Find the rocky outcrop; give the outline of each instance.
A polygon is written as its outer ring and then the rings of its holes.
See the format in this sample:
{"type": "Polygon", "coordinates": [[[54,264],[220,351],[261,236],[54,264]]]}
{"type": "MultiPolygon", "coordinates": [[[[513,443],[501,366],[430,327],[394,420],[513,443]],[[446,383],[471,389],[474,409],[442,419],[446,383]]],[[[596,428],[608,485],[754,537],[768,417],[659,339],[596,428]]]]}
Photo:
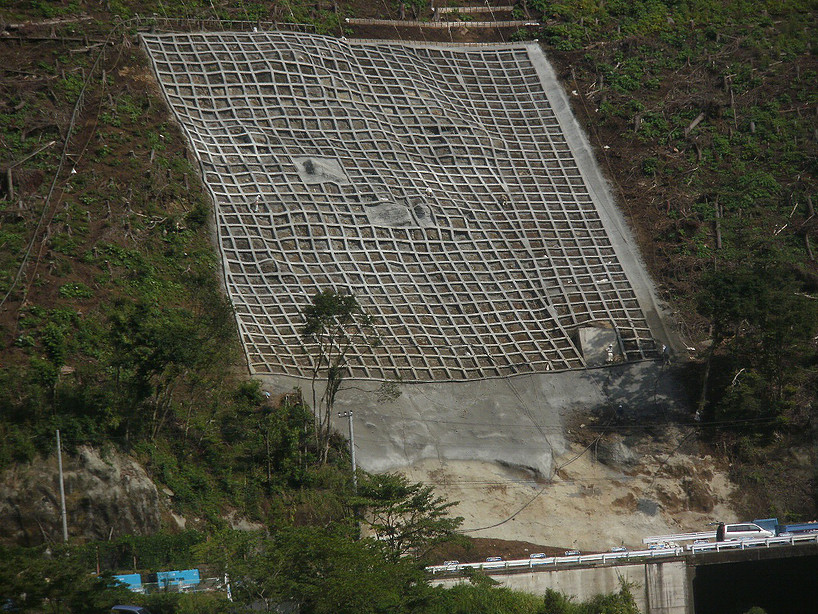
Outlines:
{"type": "Polygon", "coordinates": [[[610,434],[605,437],[601,438],[596,445],[596,455],[597,461],[616,469],[626,469],[638,464],[638,457],[626,444],[623,437],[617,434],[610,434]]]}
{"type": "MultiPolygon", "coordinates": [[[[63,456],[63,467],[69,536],[87,539],[107,539],[127,534],[152,534],[160,529],[160,501],[157,489],[142,467],[133,459],[113,451],[104,453],[92,448],[80,448],[75,456],[63,456]]],[[[0,541],[29,546],[62,539],[57,462],[56,455],[9,469],[0,476],[0,541]]]]}

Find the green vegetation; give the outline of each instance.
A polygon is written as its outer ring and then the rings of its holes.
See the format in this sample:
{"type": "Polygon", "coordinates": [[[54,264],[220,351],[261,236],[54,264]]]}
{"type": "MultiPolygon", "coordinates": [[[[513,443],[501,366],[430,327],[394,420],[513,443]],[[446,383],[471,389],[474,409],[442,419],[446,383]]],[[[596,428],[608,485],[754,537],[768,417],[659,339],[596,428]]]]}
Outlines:
{"type": "Polygon", "coordinates": [[[303,311],[304,325],[300,334],[311,359],[311,397],[315,415],[316,442],[321,454],[321,460],[326,462],[331,434],[330,419],[334,412],[335,399],[347,373],[349,356],[354,352],[357,346],[374,344],[376,340],[372,319],[361,308],[356,298],[352,295],[342,294],[332,290],[325,290],[314,295],[311,302],[303,311]],[[317,391],[319,379],[323,379],[323,392],[319,395],[317,391]]]}
{"type": "Polygon", "coordinates": [[[434,495],[432,487],[410,482],[400,474],[367,475],[358,487],[359,498],[357,505],[362,513],[357,516],[367,528],[383,545],[389,558],[396,562],[411,554],[416,559],[423,559],[425,554],[438,543],[449,540],[463,521],[461,517],[453,518],[448,515],[449,510],[454,504],[434,495]]]}
{"type": "Polygon", "coordinates": [[[734,419],[749,422],[751,427],[757,428],[756,420],[768,428],[770,420],[806,422],[810,414],[802,415],[804,398],[798,394],[812,380],[815,356],[814,340],[818,327],[814,305],[790,269],[774,263],[767,266],[741,266],[720,270],[705,276],[701,310],[713,321],[713,342],[710,352],[710,360],[718,351],[720,360],[715,382],[707,382],[711,387],[725,392],[713,403],[716,420],[734,419]]]}
{"type": "MultiPolygon", "coordinates": [[[[799,0],[754,2],[588,2],[584,0],[529,1],[528,6],[541,10],[545,23],[542,34],[575,95],[575,110],[585,121],[603,164],[614,182],[661,293],[683,317],[685,344],[697,348],[697,373],[691,375],[698,418],[717,427],[704,431],[735,460],[733,477],[745,485],[757,506],[805,518],[814,516],[818,487],[811,497],[777,491],[751,477],[765,475],[791,447],[814,445],[808,427],[818,406],[818,267],[816,263],[818,181],[815,76],[818,72],[814,42],[818,37],[818,23],[814,3],[799,0]]],[[[815,475],[799,478],[818,485],[815,475]]]]}
{"type": "Polygon", "coordinates": [[[22,612],[74,612],[105,614],[114,603],[138,603],[149,607],[154,614],[220,613],[247,611],[242,607],[253,604],[253,611],[275,612],[280,604],[297,606],[302,614],[638,614],[630,587],[624,583],[617,593],[598,596],[581,604],[558,592],[548,590],[543,598],[497,587],[487,576],[473,575],[468,583],[448,589],[428,586],[422,570],[407,558],[391,559],[376,539],[355,539],[351,526],[332,525],[324,527],[288,527],[266,535],[260,532],[234,531],[219,532],[206,541],[184,534],[178,538],[142,540],[133,545],[121,542],[112,547],[104,542],[80,547],[58,547],[48,553],[0,547],[0,600],[22,612]],[[179,568],[197,564],[218,579],[228,573],[233,601],[229,603],[224,592],[184,594],[170,592],[139,596],[117,585],[109,571],[94,577],[87,570],[94,565],[95,551],[118,554],[126,567],[133,546],[143,553],[153,547],[152,563],[179,568]],[[183,549],[174,555],[174,547],[183,549]]]}
{"type": "Polygon", "coordinates": [[[818,272],[814,255],[816,182],[815,87],[806,80],[815,75],[816,63],[812,44],[818,32],[813,4],[801,1],[746,3],[609,2],[594,3],[580,1],[528,2],[543,12],[547,22],[543,32],[561,62],[571,66],[569,88],[581,91],[577,110],[588,118],[593,140],[630,153],[628,162],[620,162],[603,152],[603,164],[612,165],[628,211],[641,237],[649,263],[669,298],[690,314],[685,321],[693,344],[703,339],[712,325],[713,342],[702,363],[719,362],[719,376],[702,378],[706,389],[700,414],[717,419],[773,417],[772,429],[803,418],[816,397],[814,325],[818,318],[818,272]],[[693,316],[697,304],[704,319],[693,316]]]}

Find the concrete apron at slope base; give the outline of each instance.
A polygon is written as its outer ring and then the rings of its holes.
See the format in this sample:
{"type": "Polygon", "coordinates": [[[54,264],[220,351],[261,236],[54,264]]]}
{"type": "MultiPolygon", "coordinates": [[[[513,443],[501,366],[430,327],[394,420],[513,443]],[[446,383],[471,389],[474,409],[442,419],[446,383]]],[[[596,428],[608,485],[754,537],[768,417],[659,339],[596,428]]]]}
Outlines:
{"type": "MultiPolygon", "coordinates": [[[[527,375],[499,379],[398,385],[401,395],[395,400],[379,400],[380,382],[351,380],[344,383],[335,403],[335,412],[353,411],[357,463],[363,470],[381,472],[404,468],[424,459],[490,461],[531,470],[537,477],[550,478],[554,467],[553,458],[566,452],[565,424],[571,417],[602,409],[618,410],[623,419],[680,412],[683,408],[684,393],[669,369],[656,362],[639,362],[589,370],[527,375]]],[[[310,380],[281,376],[257,375],[265,390],[275,395],[302,389],[306,403],[312,401],[310,380]]],[[[332,415],[334,429],[346,436],[348,431],[347,419],[332,415]]]]}

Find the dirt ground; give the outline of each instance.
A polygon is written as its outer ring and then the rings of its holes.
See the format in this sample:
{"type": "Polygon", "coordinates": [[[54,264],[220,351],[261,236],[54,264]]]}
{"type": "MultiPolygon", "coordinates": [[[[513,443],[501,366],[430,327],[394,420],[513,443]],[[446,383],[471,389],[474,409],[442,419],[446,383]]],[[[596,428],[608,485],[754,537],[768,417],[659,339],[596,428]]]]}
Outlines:
{"type": "MultiPolygon", "coordinates": [[[[457,503],[451,512],[464,518],[462,530],[468,536],[480,538],[473,551],[462,554],[473,561],[492,555],[525,558],[528,544],[539,544],[534,552],[551,552],[546,545],[560,552],[569,549],[596,552],[623,545],[631,549],[643,548],[642,539],[648,536],[707,530],[709,521],[736,521],[736,515],[726,503],[732,494],[732,487],[723,468],[710,456],[700,456],[696,447],[685,451],[663,452],[662,445],[645,441],[631,449],[638,461],[619,467],[599,462],[595,449],[576,444],[556,462],[561,468],[550,483],[538,483],[522,472],[487,462],[459,461],[454,462],[424,461],[403,470],[410,479],[435,484],[437,493],[457,503]]],[[[673,434],[684,448],[684,434],[680,431],[673,434]]]]}

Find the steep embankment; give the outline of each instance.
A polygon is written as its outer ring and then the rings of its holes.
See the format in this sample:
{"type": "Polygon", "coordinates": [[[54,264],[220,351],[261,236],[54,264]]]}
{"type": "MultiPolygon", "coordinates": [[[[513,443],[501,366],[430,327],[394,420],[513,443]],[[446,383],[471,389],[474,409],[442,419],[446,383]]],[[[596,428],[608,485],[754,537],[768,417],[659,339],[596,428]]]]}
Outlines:
{"type": "MultiPolygon", "coordinates": [[[[0,466],[9,467],[51,450],[54,428],[61,428],[68,447],[113,442],[139,456],[152,474],[177,483],[180,509],[211,513],[219,496],[244,503],[251,514],[264,515],[258,502],[272,481],[265,469],[274,465],[258,427],[265,415],[252,393],[222,381],[236,364],[229,314],[218,298],[217,266],[206,228],[208,209],[178,131],[171,122],[134,37],[136,22],[119,26],[109,9],[87,2],[83,13],[72,3],[17,3],[3,6],[0,130],[3,174],[0,213],[0,332],[3,351],[0,378],[0,466]]],[[[667,527],[688,507],[720,515],[721,467],[740,480],[746,515],[774,513],[814,516],[814,456],[805,445],[814,430],[815,397],[816,171],[815,11],[805,2],[768,2],[748,7],[707,3],[693,8],[660,3],[587,7],[577,2],[548,3],[540,36],[611,181],[663,296],[680,314],[697,364],[711,364],[709,381],[699,372],[688,380],[693,397],[701,399],[705,427],[699,432],[724,459],[698,473],[702,484],[686,483],[675,450],[684,433],[663,449],[646,448],[643,468],[609,469],[581,459],[565,467],[564,500],[631,510],[644,498],[668,509],[667,527]],[[599,491],[600,480],[632,484],[632,500],[624,490],[599,491]],[[664,496],[653,488],[667,477],[664,496]]],[[[201,9],[164,2],[161,8],[181,17],[213,17],[213,5],[231,17],[247,16],[219,1],[201,9]]],[[[327,32],[340,33],[338,15],[296,8],[287,18],[317,21],[327,32]]],[[[532,497],[514,495],[484,522],[507,517],[532,497]]],[[[124,18],[159,7],[136,1],[115,3],[124,18]]],[[[284,4],[275,3],[249,17],[285,17],[284,4]]],[[[480,40],[484,33],[454,31],[445,35],[480,40]]],[[[497,492],[516,476],[499,472],[497,492]]],[[[473,498],[492,500],[491,492],[470,488],[473,498]]],[[[483,527],[476,510],[463,512],[483,527]]],[[[340,3],[342,15],[359,3],[340,3]]],[[[397,38],[410,30],[379,32],[397,38]]],[[[546,489],[525,511],[546,497],[546,489]]]]}

